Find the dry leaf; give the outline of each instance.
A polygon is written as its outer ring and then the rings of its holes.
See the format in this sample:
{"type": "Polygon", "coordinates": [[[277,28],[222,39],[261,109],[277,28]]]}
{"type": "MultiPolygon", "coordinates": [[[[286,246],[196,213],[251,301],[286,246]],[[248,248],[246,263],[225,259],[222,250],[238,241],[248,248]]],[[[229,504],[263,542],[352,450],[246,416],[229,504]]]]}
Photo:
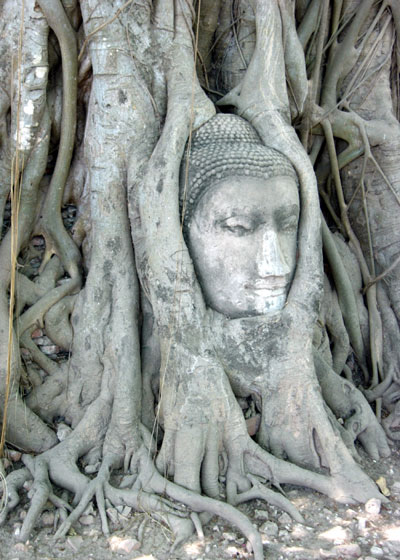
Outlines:
{"type": "Polygon", "coordinates": [[[386,480],[385,478],[381,476],[376,481],[376,483],[381,491],[383,495],[387,497],[390,496],[390,492],[387,486],[386,480]]]}

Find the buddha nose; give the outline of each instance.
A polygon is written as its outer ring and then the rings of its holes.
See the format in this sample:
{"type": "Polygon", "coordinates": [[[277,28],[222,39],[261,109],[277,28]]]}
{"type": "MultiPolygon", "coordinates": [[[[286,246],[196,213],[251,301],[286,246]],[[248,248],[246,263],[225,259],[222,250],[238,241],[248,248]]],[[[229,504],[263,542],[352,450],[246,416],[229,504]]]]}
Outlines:
{"type": "Polygon", "coordinates": [[[259,248],[257,252],[257,269],[260,277],[277,276],[284,276],[289,274],[290,270],[281,249],[276,231],[269,228],[263,231],[259,248]]]}

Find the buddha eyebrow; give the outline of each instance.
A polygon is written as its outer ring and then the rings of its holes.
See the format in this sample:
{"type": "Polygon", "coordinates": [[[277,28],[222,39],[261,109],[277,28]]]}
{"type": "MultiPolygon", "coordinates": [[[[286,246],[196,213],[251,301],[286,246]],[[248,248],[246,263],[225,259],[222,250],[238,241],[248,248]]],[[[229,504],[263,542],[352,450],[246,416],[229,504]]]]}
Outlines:
{"type": "Polygon", "coordinates": [[[241,217],[246,217],[246,212],[240,207],[237,207],[229,209],[229,213],[225,210],[218,210],[216,216],[218,221],[222,222],[228,220],[226,219],[241,217]]]}
{"type": "Polygon", "coordinates": [[[295,216],[297,217],[299,213],[299,207],[296,203],[292,205],[283,207],[277,209],[274,214],[275,219],[279,221],[283,220],[294,215],[295,216]]]}

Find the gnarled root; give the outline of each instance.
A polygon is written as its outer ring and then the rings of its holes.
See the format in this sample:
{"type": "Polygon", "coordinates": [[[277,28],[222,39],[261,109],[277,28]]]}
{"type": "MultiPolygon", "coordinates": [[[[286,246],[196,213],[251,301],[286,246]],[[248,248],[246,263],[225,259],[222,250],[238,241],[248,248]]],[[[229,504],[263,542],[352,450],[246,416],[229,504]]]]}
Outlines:
{"type": "MultiPolygon", "coordinates": [[[[201,516],[196,515],[205,512],[210,515],[218,515],[239,529],[252,544],[255,560],[261,560],[263,556],[260,536],[249,520],[233,506],[251,499],[259,498],[285,510],[298,522],[303,522],[301,515],[285,497],[266,487],[263,481],[268,480],[280,490],[280,484],[285,483],[297,484],[318,490],[339,501],[360,501],[362,485],[366,500],[374,495],[384,499],[367,476],[354,491],[355,480],[350,481],[339,475],[326,476],[303,469],[274,457],[257,445],[248,435],[243,417],[238,417],[224,434],[223,445],[229,462],[226,474],[228,504],[206,496],[167,480],[156,470],[149,447],[150,435],[142,426],[142,443],[129,461],[133,473],[120,488],[113,487],[109,481],[111,471],[114,466],[121,463],[122,459],[111,454],[105,455],[97,477],[91,481],[79,471],[76,462],[83,449],[78,449],[82,434],[73,433],[56,447],[34,458],[28,455],[22,456],[26,467],[7,476],[8,504],[0,518],[3,523],[7,515],[19,502],[18,491],[27,480],[33,481],[30,493],[31,505],[23,524],[19,538],[24,541],[28,538],[48,499],[58,508],[59,518],[63,521],[55,536],[63,537],[82,514],[94,496],[97,503],[104,533],[109,534],[105,505],[106,499],[114,505],[128,505],[139,511],[150,513],[155,518],[168,524],[175,534],[175,547],[192,535],[194,524],[201,535],[201,516]],[[53,493],[52,482],[74,493],[75,509],[53,493]],[[66,519],[66,511],[71,513],[66,519]]],[[[218,472],[218,466],[208,466],[210,472],[218,472]]],[[[215,456],[218,463],[219,452],[215,456]]]]}
{"type": "Polygon", "coordinates": [[[170,482],[158,473],[151,458],[151,451],[143,444],[130,460],[131,466],[135,473],[130,479],[130,487],[115,488],[109,482],[110,473],[113,465],[120,460],[111,455],[104,457],[102,465],[96,478],[87,483],[80,500],[75,509],[61,525],[56,533],[56,537],[64,536],[85,510],[91,499],[95,496],[101,520],[103,532],[108,536],[109,532],[105,506],[105,499],[109,500],[113,505],[128,505],[138,511],[147,512],[157,519],[166,522],[171,528],[175,535],[174,549],[192,534],[193,530],[192,518],[201,533],[201,522],[197,515],[194,519],[187,507],[194,512],[206,512],[212,515],[218,515],[239,528],[251,543],[257,559],[262,559],[262,544],[258,533],[247,518],[231,505],[209,498],[170,482]]]}
{"type": "Polygon", "coordinates": [[[7,477],[4,486],[4,492],[7,494],[4,500],[4,507],[0,513],[0,526],[2,526],[5,522],[9,513],[17,506],[20,500],[18,491],[21,489],[25,482],[31,478],[28,468],[23,468],[16,471],[11,472],[7,477]]]}
{"type": "Polygon", "coordinates": [[[254,441],[250,439],[246,452],[245,460],[248,469],[258,476],[266,477],[266,467],[270,474],[270,479],[272,483],[279,486],[285,483],[303,486],[316,490],[328,496],[339,503],[352,504],[365,502],[369,499],[375,497],[384,502],[388,500],[379,492],[378,488],[374,483],[355,463],[348,465],[348,469],[344,468],[335,472],[332,469],[329,476],[308,470],[274,457],[257,445],[254,441]]]}
{"type": "Polygon", "coordinates": [[[8,497],[7,506],[0,516],[0,524],[4,523],[9,512],[13,510],[19,503],[18,490],[28,481],[33,481],[28,495],[31,499],[31,503],[20,532],[19,539],[24,542],[29,539],[31,533],[48,500],[58,508],[59,518],[64,520],[67,511],[72,511],[72,506],[54,494],[52,483],[68,490],[73,493],[75,503],[80,500],[89,484],[89,479],[79,471],[73,451],[73,446],[71,442],[76,444],[76,438],[72,436],[51,449],[35,457],[25,454],[22,457],[25,467],[17,471],[11,472],[6,478],[8,497]]]}
{"type": "Polygon", "coordinates": [[[47,501],[51,502],[59,509],[69,511],[72,509],[69,504],[54,494],[51,483],[49,479],[48,468],[46,458],[41,456],[35,459],[28,455],[23,455],[23,460],[33,478],[33,484],[31,489],[28,494],[31,499],[31,504],[22,526],[19,539],[24,542],[28,539],[36,521],[42,512],[47,501]]]}
{"type": "Polygon", "coordinates": [[[258,533],[254,528],[249,519],[236,509],[229,504],[199,494],[169,481],[160,475],[149,458],[148,453],[142,450],[140,459],[141,465],[141,472],[146,474],[139,479],[139,484],[143,484],[143,489],[151,488],[153,492],[166,495],[171,499],[184,504],[197,513],[206,512],[212,515],[218,515],[237,527],[244,534],[251,544],[253,549],[255,559],[262,559],[263,557],[261,540],[258,533]]]}
{"type": "MultiPolygon", "coordinates": [[[[33,481],[28,495],[31,500],[31,504],[22,526],[18,539],[24,542],[28,539],[35,525],[38,518],[42,512],[47,501],[52,502],[58,510],[61,510],[60,517],[64,517],[66,511],[71,511],[72,507],[62,499],[55,495],[49,476],[49,455],[53,450],[42,454],[35,458],[29,455],[23,454],[22,459],[26,466],[9,474],[6,479],[6,485],[8,497],[7,504],[0,516],[0,525],[4,524],[8,515],[18,504],[20,500],[18,492],[27,481],[33,481]]],[[[64,474],[68,470],[64,462],[64,474]]],[[[70,482],[74,479],[71,471],[70,482]]],[[[53,468],[57,465],[53,464],[53,468]]]]}
{"type": "Polygon", "coordinates": [[[344,428],[354,442],[358,438],[367,452],[372,458],[377,460],[381,457],[388,457],[390,454],[390,449],[388,445],[384,431],[380,425],[364,395],[350,382],[337,375],[324,360],[318,352],[314,352],[314,362],[319,383],[321,387],[324,400],[334,413],[345,420],[344,428]]]}

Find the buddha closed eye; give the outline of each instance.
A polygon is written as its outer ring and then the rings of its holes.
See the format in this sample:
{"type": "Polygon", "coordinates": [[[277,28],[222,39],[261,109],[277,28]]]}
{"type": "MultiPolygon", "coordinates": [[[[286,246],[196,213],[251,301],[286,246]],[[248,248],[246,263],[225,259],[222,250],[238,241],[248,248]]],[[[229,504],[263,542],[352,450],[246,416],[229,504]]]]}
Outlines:
{"type": "Polygon", "coordinates": [[[246,215],[242,215],[233,215],[223,220],[218,220],[217,224],[221,228],[228,231],[237,236],[244,235],[250,233],[256,228],[257,222],[252,219],[252,217],[246,215]]]}
{"type": "Polygon", "coordinates": [[[226,178],[209,187],[199,198],[186,227],[188,245],[207,304],[214,309],[231,318],[263,314],[280,310],[284,306],[295,268],[297,244],[297,231],[299,215],[299,198],[297,184],[293,178],[285,176],[279,177],[261,178],[248,176],[226,178]]]}

